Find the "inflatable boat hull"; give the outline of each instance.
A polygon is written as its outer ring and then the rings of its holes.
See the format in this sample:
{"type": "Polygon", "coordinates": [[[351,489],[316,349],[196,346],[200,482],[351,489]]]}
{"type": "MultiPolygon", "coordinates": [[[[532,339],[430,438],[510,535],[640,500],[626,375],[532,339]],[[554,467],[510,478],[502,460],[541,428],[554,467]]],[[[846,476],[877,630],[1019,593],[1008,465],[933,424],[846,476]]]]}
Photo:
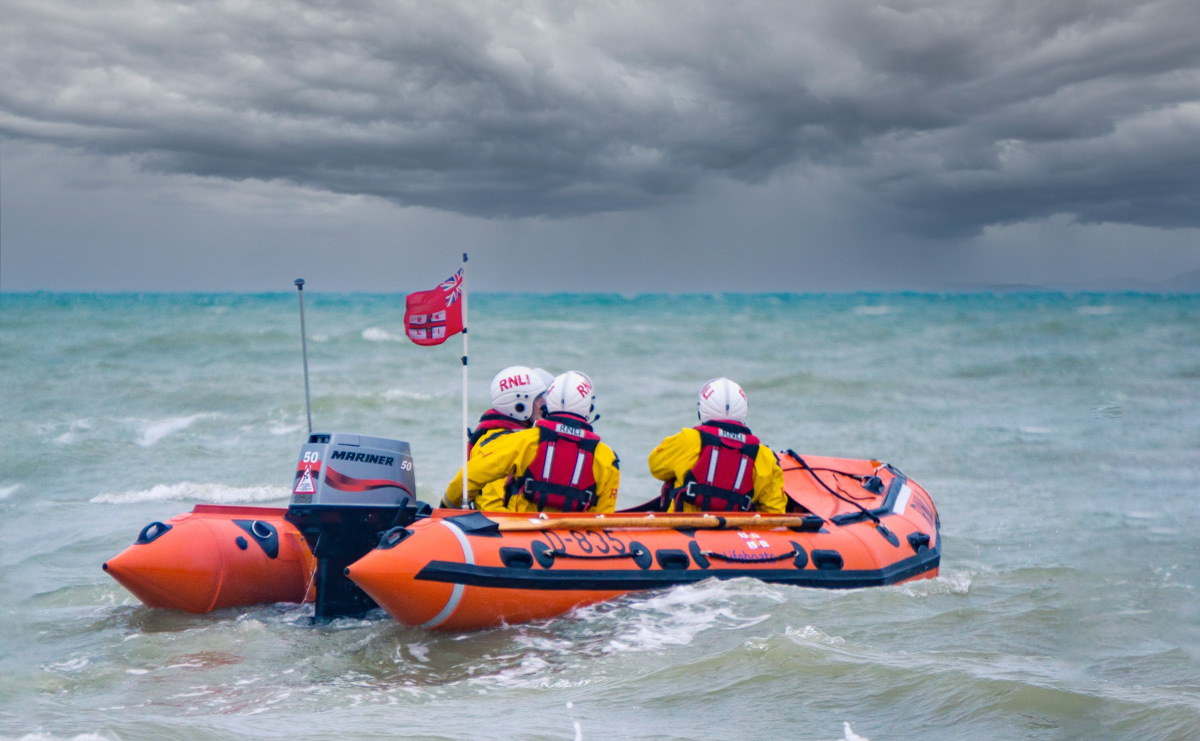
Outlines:
{"type": "Polygon", "coordinates": [[[709,579],[756,578],[768,582],[807,587],[844,589],[887,585],[937,576],[941,552],[937,516],[927,493],[897,471],[874,462],[797,456],[783,460],[792,516],[778,519],[745,514],[716,517],[699,513],[671,515],[644,513],[609,516],[547,515],[533,520],[526,516],[439,510],[433,516],[387,534],[378,548],[347,568],[347,575],[401,624],[459,632],[558,616],[570,610],[633,591],[667,587],[709,579]],[[864,481],[878,491],[864,490],[864,481]],[[829,494],[842,491],[844,499],[829,494]]]}
{"type": "MultiPolygon", "coordinates": [[[[710,579],[755,578],[776,584],[839,589],[882,586],[937,576],[941,552],[938,515],[927,492],[893,468],[877,462],[799,456],[789,451],[780,457],[790,510],[782,521],[747,513],[722,515],[628,512],[610,516],[560,515],[530,516],[442,510],[387,532],[378,547],[345,568],[345,575],[400,623],[440,630],[461,631],[556,617],[576,608],[635,591],[667,587],[710,579]]],[[[301,532],[285,518],[284,508],[197,505],[191,512],[145,526],[135,544],[104,564],[104,569],[146,605],[203,613],[222,608],[263,603],[312,601],[317,591],[317,560],[301,532]]]]}
{"type": "Polygon", "coordinates": [[[146,605],[202,613],[226,607],[278,602],[302,602],[312,599],[315,560],[301,533],[284,518],[284,508],[197,505],[192,511],[144,527],[134,545],[103,564],[103,569],[146,605]]]}

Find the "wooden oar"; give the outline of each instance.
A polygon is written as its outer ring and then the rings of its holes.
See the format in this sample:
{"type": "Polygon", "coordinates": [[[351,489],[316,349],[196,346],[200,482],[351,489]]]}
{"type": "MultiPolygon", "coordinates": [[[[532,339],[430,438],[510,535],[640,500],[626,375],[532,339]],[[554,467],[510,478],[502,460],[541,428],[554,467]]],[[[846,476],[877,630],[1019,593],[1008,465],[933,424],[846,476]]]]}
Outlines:
{"type": "Polygon", "coordinates": [[[612,516],[598,517],[572,517],[553,519],[498,519],[497,523],[501,531],[534,531],[566,529],[698,529],[803,527],[813,529],[819,528],[821,520],[811,516],[789,515],[759,515],[686,517],[665,514],[651,517],[612,516]]]}

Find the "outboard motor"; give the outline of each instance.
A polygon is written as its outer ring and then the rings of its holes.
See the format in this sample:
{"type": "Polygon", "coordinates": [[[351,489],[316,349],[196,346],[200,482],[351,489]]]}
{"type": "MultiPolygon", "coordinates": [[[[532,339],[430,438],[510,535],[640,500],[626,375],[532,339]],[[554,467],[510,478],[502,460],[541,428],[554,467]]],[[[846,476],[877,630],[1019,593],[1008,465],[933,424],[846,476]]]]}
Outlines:
{"type": "Polygon", "coordinates": [[[345,568],[375,547],[383,531],[408,524],[429,511],[429,506],[417,503],[413,464],[408,443],[384,438],[344,433],[312,433],[302,448],[294,480],[291,501],[285,518],[300,530],[317,560],[316,619],[361,615],[378,605],[344,575],[345,568]]]}

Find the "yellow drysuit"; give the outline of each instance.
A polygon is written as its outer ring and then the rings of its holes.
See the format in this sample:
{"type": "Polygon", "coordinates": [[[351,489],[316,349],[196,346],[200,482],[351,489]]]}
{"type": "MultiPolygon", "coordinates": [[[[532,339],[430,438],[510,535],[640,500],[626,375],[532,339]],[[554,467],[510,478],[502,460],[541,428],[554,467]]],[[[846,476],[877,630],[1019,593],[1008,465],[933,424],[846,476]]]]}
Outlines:
{"type": "MultiPolygon", "coordinates": [[[[444,508],[458,508],[463,506],[462,499],[462,469],[460,468],[455,477],[447,487],[440,506],[444,508]]],[[[517,431],[513,429],[494,428],[486,430],[471,448],[470,458],[472,462],[482,447],[492,442],[499,437],[517,431]]],[[[529,429],[524,427],[522,429],[529,429]]]]}
{"type": "MultiPolygon", "coordinates": [[[[487,511],[537,512],[537,506],[520,495],[512,496],[506,508],[504,504],[504,486],[510,476],[519,478],[523,476],[536,456],[540,440],[539,428],[535,427],[514,432],[498,438],[475,452],[469,462],[468,497],[474,500],[479,510],[487,511]]],[[[599,441],[594,452],[592,470],[596,484],[596,502],[587,512],[610,513],[614,511],[620,475],[617,456],[608,445],[599,441]]]]}
{"type": "MultiPolygon", "coordinates": [[[[660,480],[671,482],[673,487],[683,486],[687,475],[696,464],[701,454],[701,439],[698,430],[688,428],[662,441],[649,455],[649,465],[652,476],[660,480]]],[[[775,455],[766,445],[760,443],[753,470],[754,480],[752,505],[760,513],[785,513],[786,501],[783,493],[784,477],[775,455]]],[[[700,511],[697,506],[683,502],[682,511],[700,511]]]]}

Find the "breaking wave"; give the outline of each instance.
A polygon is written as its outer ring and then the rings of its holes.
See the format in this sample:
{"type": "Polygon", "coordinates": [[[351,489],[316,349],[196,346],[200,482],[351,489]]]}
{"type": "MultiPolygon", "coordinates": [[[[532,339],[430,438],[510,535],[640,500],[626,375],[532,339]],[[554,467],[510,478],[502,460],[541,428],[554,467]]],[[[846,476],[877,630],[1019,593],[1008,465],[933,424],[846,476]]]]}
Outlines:
{"type": "Polygon", "coordinates": [[[373,342],[385,342],[389,341],[396,342],[401,342],[407,340],[404,336],[391,333],[381,328],[376,327],[372,327],[362,331],[362,339],[373,342]]]}
{"type": "Polygon", "coordinates": [[[84,733],[73,736],[56,736],[40,732],[25,735],[18,738],[18,741],[119,741],[119,737],[113,736],[106,733],[84,733]]]}
{"type": "Polygon", "coordinates": [[[20,484],[15,484],[10,486],[0,487],[0,501],[4,501],[16,491],[20,488],[20,484]]]}
{"type": "Polygon", "coordinates": [[[784,635],[790,638],[797,643],[820,644],[830,646],[843,646],[846,642],[843,637],[828,634],[811,625],[807,625],[800,629],[789,627],[785,629],[784,635]]]}
{"type": "Polygon", "coordinates": [[[434,394],[404,390],[406,389],[394,388],[388,390],[383,393],[384,400],[389,401],[417,400],[424,401],[431,400],[436,398],[434,394]]]}
{"type": "Polygon", "coordinates": [[[711,629],[734,629],[752,626],[770,618],[769,611],[761,614],[743,614],[748,606],[756,612],[765,605],[746,605],[746,596],[754,597],[774,604],[783,600],[771,587],[757,582],[745,584],[729,581],[710,580],[697,584],[674,587],[663,593],[645,598],[633,598],[616,614],[608,613],[604,604],[578,610],[578,616],[587,620],[603,619],[611,624],[615,632],[599,652],[610,655],[634,652],[658,651],[668,647],[689,645],[700,634],[711,629]]]}
{"type": "Polygon", "coordinates": [[[290,494],[287,488],[271,486],[243,487],[235,487],[218,484],[201,484],[188,482],[168,485],[164,484],[156,485],[149,489],[114,493],[102,493],[88,500],[93,503],[104,504],[131,504],[156,501],[175,501],[184,500],[220,504],[231,504],[274,501],[288,498],[290,494]]]}
{"type": "Polygon", "coordinates": [[[909,597],[922,598],[938,595],[965,595],[969,593],[972,582],[973,571],[965,570],[948,571],[944,569],[939,577],[906,583],[897,587],[909,597]]]}
{"type": "Polygon", "coordinates": [[[81,419],[70,422],[68,430],[54,438],[54,443],[62,445],[68,445],[76,443],[80,437],[79,433],[87,431],[91,429],[91,424],[89,420],[85,419],[81,419]]]}
{"type": "Polygon", "coordinates": [[[867,738],[855,733],[852,728],[849,722],[843,722],[843,728],[844,734],[841,741],[871,741],[867,738]]]}
{"type": "Polygon", "coordinates": [[[140,446],[147,447],[152,446],[162,439],[174,433],[187,428],[205,415],[198,414],[186,417],[177,417],[148,423],[144,429],[141,439],[137,441],[140,446]]]}

